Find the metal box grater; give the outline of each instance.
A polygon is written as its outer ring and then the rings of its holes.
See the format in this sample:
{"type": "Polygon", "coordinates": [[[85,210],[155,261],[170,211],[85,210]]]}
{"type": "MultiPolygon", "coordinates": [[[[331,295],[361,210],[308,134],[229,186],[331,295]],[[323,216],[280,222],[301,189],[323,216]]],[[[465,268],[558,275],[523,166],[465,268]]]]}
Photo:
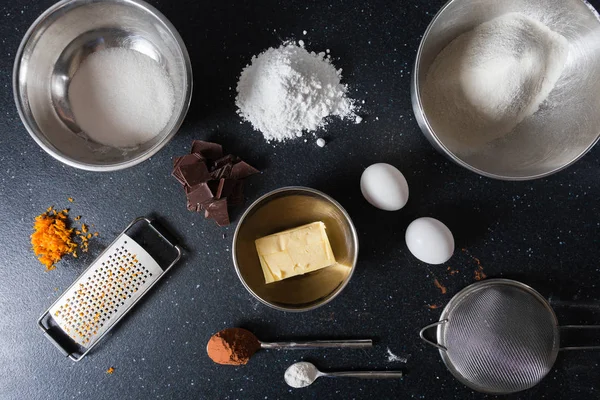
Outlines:
{"type": "Polygon", "coordinates": [[[154,221],[142,217],[134,220],[92,263],[79,277],[39,319],[38,323],[45,335],[67,356],[75,361],[79,361],[100,341],[133,306],[181,257],[181,250],[169,234],[154,221]]]}

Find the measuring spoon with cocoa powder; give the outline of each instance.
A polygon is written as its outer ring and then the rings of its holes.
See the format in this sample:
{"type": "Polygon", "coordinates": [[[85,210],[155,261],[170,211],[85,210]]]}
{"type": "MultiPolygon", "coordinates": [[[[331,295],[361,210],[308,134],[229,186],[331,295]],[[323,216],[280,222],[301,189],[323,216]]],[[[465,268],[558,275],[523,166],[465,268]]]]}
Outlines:
{"type": "Polygon", "coordinates": [[[250,331],[240,328],[229,328],[220,331],[212,336],[207,345],[207,352],[210,358],[216,363],[226,365],[240,365],[247,364],[251,356],[260,349],[294,350],[299,349],[336,348],[363,348],[372,346],[372,339],[348,340],[325,340],[294,342],[262,342],[250,331]]]}

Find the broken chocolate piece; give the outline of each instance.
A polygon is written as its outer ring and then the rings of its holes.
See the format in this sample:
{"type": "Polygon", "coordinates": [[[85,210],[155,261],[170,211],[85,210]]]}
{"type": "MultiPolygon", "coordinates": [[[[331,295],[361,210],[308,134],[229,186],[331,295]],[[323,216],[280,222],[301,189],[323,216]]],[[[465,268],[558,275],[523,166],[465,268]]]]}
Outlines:
{"type": "Polygon", "coordinates": [[[172,174],[183,186],[186,193],[188,211],[204,212],[206,218],[214,219],[219,226],[224,226],[230,223],[228,211],[228,206],[239,204],[244,202],[242,178],[260,172],[234,155],[223,155],[222,147],[218,144],[195,140],[192,144],[192,153],[181,157],[176,157],[173,161],[174,166],[172,174]]]}
{"type": "Polygon", "coordinates": [[[244,182],[242,181],[236,181],[231,193],[227,198],[229,203],[229,205],[234,206],[243,204],[244,200],[243,191],[244,182]]]}
{"type": "Polygon", "coordinates": [[[223,157],[223,153],[222,146],[218,144],[214,143],[197,140],[192,141],[192,148],[191,153],[196,153],[201,155],[205,158],[212,161],[217,160],[223,157]]]}
{"type": "Polygon", "coordinates": [[[198,158],[192,155],[185,155],[185,156],[177,158],[172,174],[181,184],[185,186],[187,184],[180,170],[181,166],[187,165],[198,164],[199,162],[198,158]]]}
{"type": "Polygon", "coordinates": [[[199,211],[199,206],[198,204],[194,204],[192,203],[188,200],[186,205],[188,210],[191,211],[199,211]]]}
{"type": "Polygon", "coordinates": [[[183,157],[175,157],[173,160],[173,168],[175,168],[177,164],[183,157]]]}
{"type": "Polygon", "coordinates": [[[203,204],[213,199],[213,194],[205,181],[200,184],[192,187],[186,187],[186,191],[188,202],[199,207],[203,204]]]}
{"type": "Polygon", "coordinates": [[[222,178],[226,178],[226,179],[230,178],[232,169],[232,165],[231,164],[227,164],[222,167],[218,169],[213,170],[210,174],[212,179],[216,180],[220,180],[222,178]]]}
{"type": "Polygon", "coordinates": [[[212,181],[208,182],[208,186],[209,186],[215,199],[219,199],[223,197],[228,197],[233,191],[233,189],[237,181],[232,179],[221,178],[219,181],[212,181]]]}
{"type": "Polygon", "coordinates": [[[229,164],[234,164],[237,158],[237,157],[234,156],[230,154],[220,158],[220,159],[216,160],[211,168],[211,171],[221,168],[226,165],[229,164]]]}
{"type": "Polygon", "coordinates": [[[198,162],[194,164],[180,165],[179,168],[180,172],[187,185],[191,187],[198,185],[209,180],[211,176],[206,166],[203,162],[198,162]]]}
{"type": "Polygon", "coordinates": [[[233,190],[237,182],[236,180],[232,179],[227,179],[223,178],[218,182],[220,182],[219,186],[219,190],[217,194],[217,198],[219,199],[223,197],[229,197],[233,192],[233,190]]]}
{"type": "Polygon", "coordinates": [[[233,179],[243,179],[251,175],[259,173],[259,171],[250,165],[243,161],[241,161],[233,165],[230,177],[233,179]]]}
{"type": "Polygon", "coordinates": [[[205,209],[205,217],[214,219],[216,223],[220,226],[225,226],[230,224],[227,206],[227,198],[223,198],[210,203],[205,209]]]}

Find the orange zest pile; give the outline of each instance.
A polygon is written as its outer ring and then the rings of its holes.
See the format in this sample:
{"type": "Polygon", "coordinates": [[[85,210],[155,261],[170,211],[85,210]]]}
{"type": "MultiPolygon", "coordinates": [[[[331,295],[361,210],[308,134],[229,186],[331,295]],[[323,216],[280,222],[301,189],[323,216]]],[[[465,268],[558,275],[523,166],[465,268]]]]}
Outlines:
{"type": "MultiPolygon", "coordinates": [[[[90,239],[94,236],[98,236],[97,232],[93,234],[88,233],[88,227],[83,223],[79,231],[69,227],[68,220],[68,208],[58,212],[53,207],[49,207],[45,212],[36,217],[33,228],[35,230],[31,236],[31,242],[34,253],[40,262],[49,270],[55,269],[55,264],[61,260],[65,255],[70,254],[77,258],[77,249],[80,248],[83,253],[87,251],[90,239]],[[77,234],[81,244],[77,244],[74,240],[77,234]]],[[[79,216],[76,220],[80,220],[79,216]]]]}

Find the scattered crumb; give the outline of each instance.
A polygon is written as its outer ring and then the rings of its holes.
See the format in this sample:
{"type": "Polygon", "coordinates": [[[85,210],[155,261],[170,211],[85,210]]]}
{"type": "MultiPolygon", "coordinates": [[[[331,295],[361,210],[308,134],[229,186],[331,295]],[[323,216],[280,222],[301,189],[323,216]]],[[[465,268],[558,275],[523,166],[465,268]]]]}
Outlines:
{"type": "Polygon", "coordinates": [[[303,35],[306,35],[307,33],[307,31],[305,30],[303,30],[303,35]]]}
{"type": "Polygon", "coordinates": [[[437,304],[433,304],[429,305],[429,304],[425,306],[431,310],[434,310],[439,308],[442,306],[437,304]]]}
{"type": "Polygon", "coordinates": [[[317,145],[322,148],[323,147],[326,145],[326,141],[324,139],[320,138],[318,138],[316,142],[317,145]]]}
{"type": "Polygon", "coordinates": [[[477,268],[474,272],[474,278],[476,281],[480,281],[487,278],[487,275],[483,272],[484,270],[480,260],[472,255],[470,253],[466,248],[460,249],[465,253],[476,263],[477,267],[477,268]]]}
{"type": "Polygon", "coordinates": [[[299,40],[298,43],[299,46],[303,48],[304,48],[305,44],[303,40],[299,40]]]}
{"type": "Polygon", "coordinates": [[[448,273],[452,276],[455,275],[459,273],[459,270],[454,270],[450,267],[447,268],[448,273]]]}
{"type": "Polygon", "coordinates": [[[388,360],[388,362],[400,362],[405,363],[407,362],[407,358],[398,356],[391,352],[390,348],[387,348],[388,360]]]}
{"type": "Polygon", "coordinates": [[[438,280],[439,279],[435,279],[434,282],[434,284],[439,290],[440,288],[441,294],[446,294],[447,292],[447,288],[441,284],[438,280]]]}
{"type": "Polygon", "coordinates": [[[483,272],[483,268],[484,267],[480,266],[474,272],[474,279],[477,281],[479,281],[487,278],[487,275],[483,272]]]}
{"type": "Polygon", "coordinates": [[[70,198],[69,196],[68,201],[72,203],[73,201],[74,203],[74,200],[71,196],[70,198]]]}
{"type": "Polygon", "coordinates": [[[355,118],[355,122],[356,124],[360,124],[363,120],[363,118],[357,115],[355,118]]]}
{"type": "Polygon", "coordinates": [[[115,369],[112,367],[111,367],[107,369],[106,373],[110,375],[112,375],[114,373],[115,369]]]}

